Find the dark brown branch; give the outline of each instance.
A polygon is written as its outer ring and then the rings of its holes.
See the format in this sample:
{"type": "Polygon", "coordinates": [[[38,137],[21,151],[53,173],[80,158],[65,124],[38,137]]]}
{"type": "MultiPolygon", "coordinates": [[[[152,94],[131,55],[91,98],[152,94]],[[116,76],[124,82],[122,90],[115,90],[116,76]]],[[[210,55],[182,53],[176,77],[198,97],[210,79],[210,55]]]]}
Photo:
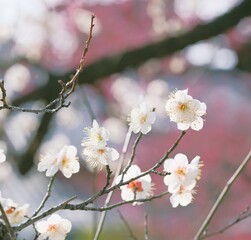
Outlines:
{"type": "Polygon", "coordinates": [[[41,122],[40,120],[40,125],[37,130],[37,131],[30,144],[28,148],[24,154],[20,157],[19,156],[18,166],[20,173],[24,174],[28,172],[31,168],[33,165],[34,156],[40,146],[48,131],[50,126],[50,124],[53,118],[53,114],[45,113],[42,117],[41,122]]]}
{"type": "MultiPolygon", "coordinates": [[[[174,37],[167,38],[157,42],[151,43],[139,48],[130,50],[110,57],[107,57],[97,61],[90,65],[85,67],[85,71],[81,75],[79,82],[81,84],[88,83],[93,84],[98,80],[111,75],[112,74],[120,72],[129,67],[136,67],[148,60],[152,58],[161,58],[172,54],[190,45],[210,38],[225,32],[239,23],[239,21],[251,14],[251,0],[244,0],[242,2],[227,13],[208,23],[198,25],[189,31],[174,37]]],[[[49,80],[47,85],[38,89],[32,93],[18,99],[14,103],[16,106],[29,100],[44,99],[44,91],[51,91],[55,94],[55,83],[53,86],[49,80]]],[[[64,76],[57,76],[57,79],[64,79],[64,76]]],[[[49,78],[56,78],[52,73],[49,78]]],[[[66,75],[68,76],[73,73],[67,73],[66,75]]]]}

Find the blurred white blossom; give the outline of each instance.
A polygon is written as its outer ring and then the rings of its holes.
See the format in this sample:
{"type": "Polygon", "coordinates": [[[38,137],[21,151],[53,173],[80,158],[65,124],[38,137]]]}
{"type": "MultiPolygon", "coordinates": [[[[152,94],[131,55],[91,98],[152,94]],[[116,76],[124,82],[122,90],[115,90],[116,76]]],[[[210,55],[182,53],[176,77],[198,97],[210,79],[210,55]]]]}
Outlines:
{"type": "Polygon", "coordinates": [[[178,129],[182,130],[186,130],[190,127],[194,130],[198,131],[198,130],[202,129],[204,123],[203,122],[202,116],[206,114],[206,110],[207,108],[205,103],[201,102],[198,100],[192,98],[192,96],[188,95],[188,89],[184,89],[186,90],[179,90],[174,93],[171,93],[169,98],[166,104],[166,109],[167,113],[170,118],[170,120],[176,122],[177,124],[178,129]]]}
{"type": "Polygon", "coordinates": [[[52,154],[48,153],[47,154],[40,157],[40,161],[38,165],[38,171],[43,172],[41,171],[46,171],[46,175],[47,177],[51,177],[57,172],[60,170],[65,177],[69,178],[71,177],[73,173],[77,173],[80,169],[80,165],[77,156],[76,158],[77,151],[76,147],[72,145],[67,146],[66,144],[57,155],[52,154]]]}
{"type": "Polygon", "coordinates": [[[105,128],[104,127],[100,127],[96,120],[93,120],[93,123],[92,128],[85,128],[85,132],[87,136],[84,139],[81,145],[84,147],[83,154],[85,156],[85,160],[87,164],[93,168],[97,168],[102,171],[103,166],[108,165],[113,161],[117,160],[119,157],[119,153],[113,148],[107,147],[107,142],[109,139],[110,132],[105,128]]]}
{"type": "MultiPolygon", "coordinates": [[[[144,199],[152,195],[153,193],[153,186],[152,182],[151,177],[149,174],[132,181],[127,184],[120,187],[121,191],[121,198],[125,201],[130,201],[136,199],[144,199]]],[[[124,175],[123,180],[123,182],[127,181],[140,175],[142,173],[141,172],[140,168],[136,165],[132,165],[124,175]]],[[[121,181],[122,175],[119,175],[116,179],[116,184],[117,184],[121,181]]],[[[142,204],[142,202],[134,202],[133,205],[140,204],[142,204]]]]}
{"type": "Polygon", "coordinates": [[[46,220],[48,221],[40,221],[35,224],[35,227],[37,231],[40,235],[39,234],[38,240],[46,240],[44,239],[53,240],[64,240],[69,232],[71,231],[72,224],[71,223],[69,220],[63,218],[57,214],[53,214],[46,220]]]}
{"type": "Polygon", "coordinates": [[[0,163],[4,162],[6,159],[6,155],[4,154],[4,150],[2,149],[0,149],[0,163]]]}
{"type": "Polygon", "coordinates": [[[119,154],[114,148],[110,148],[105,146],[97,146],[93,145],[95,146],[89,146],[85,148],[84,149],[82,154],[86,156],[85,160],[91,167],[96,168],[96,167],[100,170],[102,169],[104,165],[109,165],[110,162],[113,161],[117,160],[119,158],[119,154]]]}
{"type": "Polygon", "coordinates": [[[151,125],[153,124],[156,118],[155,113],[145,102],[143,102],[137,107],[133,108],[129,116],[129,126],[130,126],[129,130],[135,133],[137,133],[141,131],[144,134],[146,134],[151,131],[152,127],[151,125]]]}
{"type": "Polygon", "coordinates": [[[0,194],[0,201],[2,205],[10,224],[14,225],[22,223],[25,219],[29,206],[29,204],[26,204],[22,206],[20,206],[11,199],[7,198],[2,198],[0,194]]]}
{"type": "Polygon", "coordinates": [[[87,136],[85,138],[82,143],[82,146],[93,146],[91,145],[100,146],[106,146],[107,142],[109,139],[109,135],[110,135],[109,131],[105,128],[104,127],[100,127],[97,121],[95,120],[93,120],[93,124],[91,128],[89,127],[85,128],[84,131],[85,132],[87,136]]]}

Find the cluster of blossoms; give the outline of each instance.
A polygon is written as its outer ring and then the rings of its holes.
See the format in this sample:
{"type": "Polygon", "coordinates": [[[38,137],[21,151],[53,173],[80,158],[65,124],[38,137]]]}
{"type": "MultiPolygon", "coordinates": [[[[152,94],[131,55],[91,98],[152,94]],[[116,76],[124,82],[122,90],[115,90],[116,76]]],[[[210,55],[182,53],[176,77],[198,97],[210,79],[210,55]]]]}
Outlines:
{"type": "Polygon", "coordinates": [[[59,152],[58,154],[54,154],[48,153],[45,155],[40,157],[40,161],[38,165],[38,171],[43,172],[41,171],[46,171],[46,175],[47,177],[51,177],[57,173],[60,170],[65,177],[69,178],[71,177],[73,173],[75,173],[79,172],[80,166],[77,155],[77,150],[75,146],[71,145],[65,145],[59,152]]]}
{"type": "MultiPolygon", "coordinates": [[[[200,177],[202,164],[198,155],[189,163],[188,158],[183,154],[179,153],[172,160],[171,158],[164,161],[164,184],[168,187],[168,191],[171,195],[170,200],[172,207],[182,206],[186,206],[192,201],[197,181],[200,177]]],[[[185,89],[171,94],[166,104],[166,110],[171,120],[177,123],[178,129],[185,131],[190,127],[194,130],[200,130],[203,126],[203,121],[202,117],[206,112],[206,104],[192,98],[185,89]]],[[[100,127],[96,120],[94,120],[92,126],[85,129],[86,135],[81,145],[84,147],[83,153],[85,160],[91,167],[101,169],[119,158],[119,153],[113,148],[107,146],[110,133],[106,128],[100,127]]],[[[153,183],[150,175],[151,169],[148,172],[142,173],[140,168],[131,161],[129,164],[115,180],[115,184],[119,185],[121,192],[121,198],[125,201],[130,201],[134,205],[143,203],[137,200],[149,198],[153,195],[153,183]]],[[[66,178],[70,178],[73,174],[79,172],[80,168],[80,164],[77,155],[77,150],[75,146],[70,145],[66,145],[56,154],[47,153],[46,155],[41,156],[38,165],[38,171],[43,172],[44,170],[47,177],[54,177],[57,172],[61,171],[66,178]]],[[[70,231],[72,226],[70,221],[62,218],[57,214],[52,214],[46,221],[42,221],[35,223],[35,229],[39,235],[37,239],[59,240],[63,240],[70,231]]],[[[144,101],[143,103],[133,109],[129,115],[129,132],[146,134],[150,132],[154,123],[156,118],[154,110],[149,107],[144,101]]],[[[2,198],[0,192],[0,202],[11,225],[21,224],[25,219],[29,206],[28,204],[20,206],[11,199],[2,198]]],[[[2,149],[0,149],[0,163],[5,161],[6,157],[2,149]]]]}
{"type": "Polygon", "coordinates": [[[169,115],[171,121],[173,121],[177,123],[177,125],[178,129],[182,130],[186,130],[190,127],[194,130],[198,131],[198,130],[202,129],[203,125],[203,121],[202,116],[206,114],[206,110],[207,108],[205,103],[201,103],[199,100],[191,98],[193,97],[189,95],[188,94],[188,89],[184,89],[186,90],[179,90],[174,93],[170,94],[170,96],[167,102],[165,107],[168,115],[169,115]]]}
{"type": "Polygon", "coordinates": [[[87,136],[86,137],[83,141],[81,145],[84,147],[83,154],[85,156],[85,160],[90,166],[94,168],[99,168],[97,169],[102,170],[103,166],[108,165],[113,161],[117,160],[119,157],[119,153],[113,148],[111,148],[107,146],[107,141],[108,143],[110,133],[109,132],[106,128],[102,127],[101,128],[95,119],[93,122],[92,128],[86,128],[85,131],[87,136]]]}
{"type": "MultiPolygon", "coordinates": [[[[121,198],[125,201],[129,201],[133,200],[144,199],[151,196],[153,193],[153,185],[151,182],[151,176],[148,174],[139,178],[135,180],[131,181],[129,180],[138,177],[141,173],[141,172],[140,168],[136,165],[132,165],[124,175],[122,174],[117,177],[115,182],[118,184],[122,181],[125,182],[130,181],[129,183],[120,187],[121,191],[121,198]]],[[[133,205],[140,204],[142,204],[142,202],[133,202],[133,205]]]]}
{"type": "Polygon", "coordinates": [[[201,164],[200,160],[200,156],[196,156],[189,164],[188,158],[183,154],[179,153],[172,159],[167,159],[164,163],[164,171],[168,173],[168,175],[164,177],[164,182],[168,187],[168,191],[172,194],[170,198],[171,203],[174,208],[179,205],[183,206],[187,206],[191,202],[193,198],[194,188],[196,185],[196,181],[200,178],[202,162],[201,164]]]}
{"type": "Polygon", "coordinates": [[[3,198],[0,192],[0,201],[6,215],[11,225],[16,225],[22,223],[25,219],[25,217],[29,208],[29,204],[26,204],[22,206],[19,206],[19,204],[14,202],[12,199],[7,198],[3,198]]]}

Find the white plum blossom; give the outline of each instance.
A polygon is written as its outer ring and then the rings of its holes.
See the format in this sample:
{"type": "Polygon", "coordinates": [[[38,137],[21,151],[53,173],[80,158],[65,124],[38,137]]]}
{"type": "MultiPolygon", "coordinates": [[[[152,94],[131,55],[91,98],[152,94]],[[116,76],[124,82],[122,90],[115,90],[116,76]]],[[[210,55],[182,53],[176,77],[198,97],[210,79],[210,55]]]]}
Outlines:
{"type": "Polygon", "coordinates": [[[169,98],[166,103],[165,107],[168,115],[170,118],[170,120],[176,122],[177,124],[178,129],[182,130],[186,130],[190,127],[194,130],[198,131],[202,128],[204,123],[203,122],[202,116],[206,114],[206,110],[207,110],[206,104],[196,99],[193,99],[192,96],[188,95],[188,89],[184,89],[186,90],[179,90],[174,93],[171,93],[169,98]]]}
{"type": "Polygon", "coordinates": [[[4,154],[4,150],[2,149],[0,149],[0,163],[4,162],[6,159],[6,155],[4,154]]]}
{"type": "Polygon", "coordinates": [[[84,140],[81,145],[84,146],[91,146],[95,145],[96,146],[100,145],[102,146],[106,146],[107,142],[109,139],[109,135],[110,135],[109,131],[105,128],[104,127],[100,127],[97,121],[95,120],[93,120],[93,123],[92,128],[86,128],[85,127],[84,132],[86,132],[87,136],[84,140]]]}
{"type": "Polygon", "coordinates": [[[47,154],[40,157],[40,161],[38,165],[38,171],[43,172],[41,171],[46,171],[46,175],[47,177],[51,177],[57,173],[60,170],[65,177],[69,178],[71,177],[73,173],[75,173],[79,172],[80,166],[78,159],[78,157],[76,157],[77,151],[76,147],[72,145],[65,145],[60,151],[57,155],[52,154],[48,153],[47,154]]]}
{"type": "Polygon", "coordinates": [[[57,214],[53,214],[46,220],[48,221],[41,221],[36,223],[35,226],[36,229],[39,234],[38,240],[46,240],[44,239],[53,240],[64,240],[69,232],[71,231],[72,224],[71,223],[69,220],[63,218],[57,214]]]}
{"type": "Polygon", "coordinates": [[[87,147],[83,150],[83,155],[87,156],[86,157],[85,159],[86,161],[91,167],[95,168],[97,167],[100,171],[105,165],[109,165],[110,162],[113,161],[117,160],[119,158],[119,154],[114,148],[110,148],[105,146],[94,146],[96,145],[87,147]]]}
{"type": "Polygon", "coordinates": [[[167,159],[164,163],[164,171],[170,174],[164,177],[164,181],[165,185],[169,186],[172,185],[178,185],[185,180],[190,182],[191,183],[195,182],[198,177],[199,177],[201,164],[199,162],[200,158],[201,157],[197,156],[192,160],[190,164],[186,155],[179,153],[173,158],[175,159],[167,159]]]}
{"type": "Polygon", "coordinates": [[[144,102],[137,107],[133,108],[130,114],[128,119],[130,128],[128,129],[132,132],[137,133],[141,132],[144,134],[146,134],[151,131],[152,127],[151,125],[153,124],[156,118],[155,112],[151,108],[150,110],[149,106],[144,102]]]}
{"type": "Polygon", "coordinates": [[[178,186],[177,184],[177,188],[170,188],[169,191],[172,195],[171,194],[170,201],[171,203],[173,208],[175,208],[179,205],[184,206],[186,206],[192,202],[193,198],[194,188],[196,184],[196,182],[195,182],[191,184],[186,185],[185,182],[184,183],[178,186]]]}
{"type": "MultiPolygon", "coordinates": [[[[140,199],[144,199],[152,195],[153,191],[153,185],[151,181],[151,176],[148,174],[130,182],[127,184],[120,187],[121,191],[121,197],[124,201],[128,201],[140,199]]],[[[124,175],[123,180],[123,182],[127,181],[140,175],[142,173],[141,172],[140,168],[136,165],[132,165],[124,175]]],[[[121,181],[122,175],[119,175],[116,179],[116,184],[117,184],[121,181]]],[[[142,204],[142,202],[133,202],[133,205],[140,204],[142,204]]]]}
{"type": "Polygon", "coordinates": [[[168,175],[164,177],[164,184],[168,186],[168,190],[171,194],[170,201],[173,207],[177,207],[178,205],[185,206],[192,202],[192,195],[194,192],[193,188],[196,186],[196,180],[200,179],[201,172],[201,168],[203,164],[200,162],[200,158],[201,157],[197,156],[189,163],[187,156],[183,154],[179,153],[172,159],[167,159],[164,163],[164,171],[168,173],[168,175]]]}
{"type": "Polygon", "coordinates": [[[107,143],[109,139],[110,132],[105,128],[104,127],[100,127],[96,120],[95,121],[94,119],[92,128],[86,128],[85,131],[87,135],[84,139],[81,145],[84,147],[83,154],[85,156],[85,160],[89,166],[93,168],[97,168],[98,170],[102,170],[105,165],[108,165],[113,161],[117,160],[119,157],[119,153],[113,148],[107,147],[107,143]]]}
{"type": "Polygon", "coordinates": [[[26,204],[22,206],[20,206],[11,199],[7,198],[2,198],[1,196],[0,200],[6,215],[11,225],[16,225],[22,223],[25,219],[29,206],[29,204],[26,204]]]}

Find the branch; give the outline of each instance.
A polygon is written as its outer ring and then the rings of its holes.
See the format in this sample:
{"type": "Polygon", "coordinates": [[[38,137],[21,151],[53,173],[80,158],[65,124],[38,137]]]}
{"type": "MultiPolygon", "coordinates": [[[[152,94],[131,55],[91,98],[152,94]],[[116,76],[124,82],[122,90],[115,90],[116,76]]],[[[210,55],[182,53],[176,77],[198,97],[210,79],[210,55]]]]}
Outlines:
{"type": "Polygon", "coordinates": [[[94,25],[94,20],[95,16],[93,15],[92,14],[90,29],[88,39],[87,39],[85,47],[82,54],[79,65],[74,74],[72,78],[66,83],[65,83],[61,80],[58,81],[61,87],[61,91],[59,92],[57,97],[46,105],[45,107],[37,109],[24,108],[13,105],[8,104],[6,99],[7,95],[6,90],[4,86],[4,81],[0,82],[0,89],[2,92],[2,99],[0,99],[1,100],[3,105],[0,108],[0,110],[4,109],[8,109],[12,111],[17,111],[34,113],[38,114],[39,113],[52,113],[56,112],[62,108],[70,106],[70,102],[66,104],[65,103],[67,98],[74,92],[80,73],[83,71],[84,67],[84,63],[85,57],[88,51],[90,42],[92,38],[92,33],[94,25]]]}
{"type": "Polygon", "coordinates": [[[35,135],[32,140],[27,150],[19,157],[18,166],[20,173],[23,174],[27,173],[31,168],[33,165],[34,156],[44,139],[50,127],[50,124],[53,119],[53,114],[45,113],[42,117],[40,122],[40,126],[38,128],[35,135]]]}
{"type": "MultiPolygon", "coordinates": [[[[128,147],[131,137],[131,133],[129,130],[126,135],[123,147],[121,157],[120,155],[119,163],[116,170],[114,178],[112,183],[112,187],[116,185],[115,181],[119,174],[122,168],[123,163],[124,161],[125,155],[127,151],[128,147]]],[[[100,217],[96,232],[94,238],[94,240],[96,240],[98,239],[103,227],[104,221],[106,216],[106,212],[102,212],[101,217],[100,217]]],[[[110,191],[108,194],[104,204],[104,207],[108,206],[112,197],[113,191],[110,191]]],[[[103,189],[105,190],[101,193],[103,194],[105,193],[107,189],[103,189]]]]}
{"type": "Polygon", "coordinates": [[[200,238],[200,240],[203,239],[216,235],[221,234],[234,225],[251,216],[251,213],[249,211],[249,207],[246,208],[246,209],[239,214],[237,218],[219,230],[215,231],[216,232],[209,233],[200,238]]]}
{"type": "Polygon", "coordinates": [[[37,210],[35,211],[32,217],[34,217],[38,215],[38,214],[44,206],[46,202],[50,196],[51,195],[51,191],[52,185],[58,172],[55,175],[50,178],[50,181],[48,185],[46,195],[45,194],[44,198],[41,203],[37,210]]]}
{"type": "Polygon", "coordinates": [[[15,240],[15,236],[13,230],[6,214],[1,202],[0,203],[0,210],[2,217],[2,218],[4,222],[10,237],[10,240],[15,240]]]}
{"type": "Polygon", "coordinates": [[[250,151],[247,155],[243,161],[232,176],[227,183],[220,194],[218,198],[214,204],[208,215],[202,224],[194,239],[195,240],[197,240],[206,235],[207,228],[210,222],[218,208],[221,204],[223,202],[224,198],[234,182],[250,160],[251,160],[251,149],[250,151]]]}
{"type": "Polygon", "coordinates": [[[69,203],[78,197],[74,196],[67,200],[55,207],[51,208],[38,216],[33,217],[29,219],[24,223],[18,226],[13,228],[14,232],[16,232],[20,231],[25,228],[31,225],[45,217],[46,217],[60,210],[65,209],[65,208],[69,203]]]}
{"type": "MultiPolygon", "coordinates": [[[[122,201],[106,207],[99,207],[101,208],[93,207],[86,207],[83,209],[80,210],[93,211],[106,212],[113,209],[123,205],[133,203],[138,202],[142,203],[152,201],[152,200],[160,198],[168,194],[169,192],[167,191],[162,193],[161,193],[157,195],[154,195],[150,197],[141,199],[135,199],[127,201],[122,201]]],[[[71,207],[74,205],[69,204],[67,204],[65,208],[65,209],[74,210],[78,210],[71,207]]]]}
{"type": "Polygon", "coordinates": [[[148,233],[148,215],[149,214],[145,213],[144,218],[144,240],[149,240],[148,233]]]}
{"type": "MultiPolygon", "coordinates": [[[[98,80],[116,73],[120,72],[129,67],[136,67],[148,60],[152,58],[160,58],[168,56],[192,44],[194,44],[200,41],[205,40],[220,34],[235,26],[241,20],[251,14],[251,0],[244,0],[242,2],[227,13],[206,24],[200,24],[189,31],[174,37],[166,38],[158,42],[151,43],[139,48],[130,50],[110,57],[106,57],[97,61],[90,65],[85,67],[85,71],[81,75],[78,83],[82,84],[88,83],[93,84],[98,80]]],[[[44,95],[46,91],[55,92],[55,84],[51,83],[54,81],[48,81],[47,85],[36,90],[32,93],[17,99],[13,102],[18,105],[32,99],[34,100],[41,99],[45,99],[44,95]]],[[[65,76],[57,76],[57,79],[63,79],[65,76]]],[[[54,74],[50,74],[50,78],[55,78],[54,74]]],[[[68,76],[73,73],[72,72],[64,74],[68,76]]]]}
{"type": "Polygon", "coordinates": [[[132,148],[132,153],[129,161],[128,162],[128,163],[124,170],[123,170],[120,183],[124,182],[123,181],[124,176],[127,172],[129,168],[130,168],[135,157],[136,151],[137,145],[138,147],[139,142],[143,135],[141,132],[140,132],[137,138],[134,143],[134,144],[132,148]]]}
{"type": "Polygon", "coordinates": [[[125,225],[130,235],[130,239],[131,238],[135,240],[137,240],[137,239],[134,235],[132,230],[129,224],[120,211],[119,210],[117,211],[121,219],[125,225]]]}

